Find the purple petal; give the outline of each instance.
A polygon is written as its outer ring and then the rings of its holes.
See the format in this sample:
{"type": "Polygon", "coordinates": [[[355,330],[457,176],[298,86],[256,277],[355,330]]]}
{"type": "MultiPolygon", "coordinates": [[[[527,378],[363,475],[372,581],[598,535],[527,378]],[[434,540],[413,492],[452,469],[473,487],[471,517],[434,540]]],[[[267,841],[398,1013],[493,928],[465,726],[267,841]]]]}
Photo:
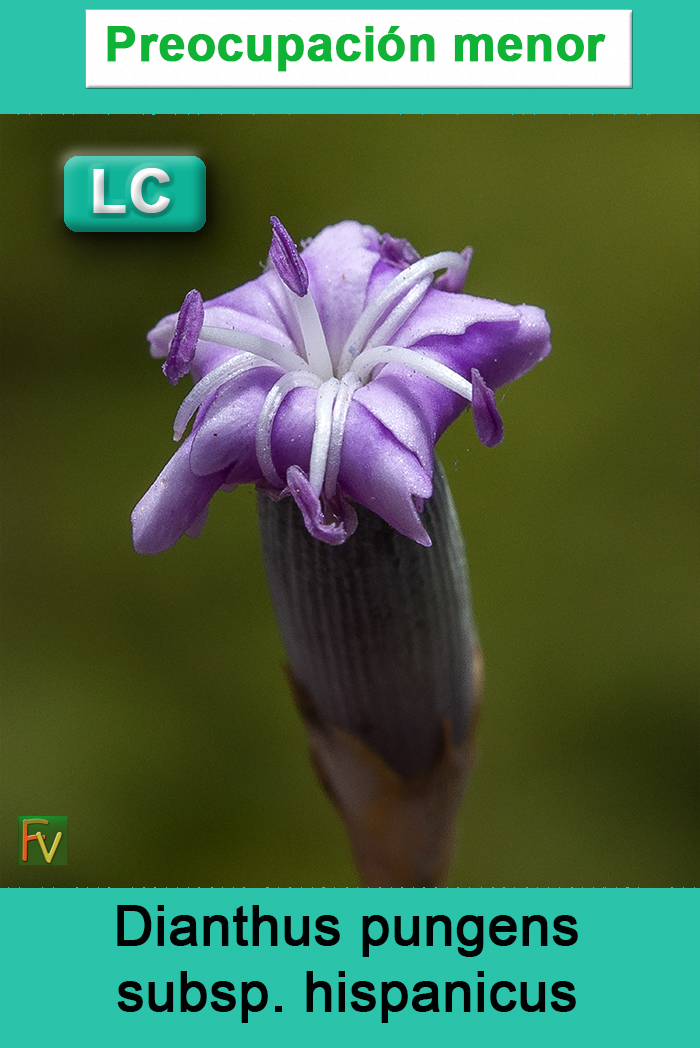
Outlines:
{"type": "Polygon", "coordinates": [[[550,353],[549,330],[546,320],[534,338],[533,329],[522,316],[519,321],[504,323],[476,323],[460,337],[447,337],[433,336],[423,340],[411,348],[421,351],[456,371],[468,380],[472,368],[476,366],[489,388],[496,389],[527,373],[550,353]]]}
{"type": "Polygon", "coordinates": [[[186,295],[179,313],[174,335],[165,361],[162,367],[163,372],[171,385],[176,385],[180,379],[190,371],[204,319],[204,307],[200,293],[194,289],[186,295]]]}
{"type": "Polygon", "coordinates": [[[406,238],[394,238],[389,233],[381,234],[379,244],[380,256],[382,260],[400,269],[406,269],[421,258],[419,254],[406,238]]]}
{"type": "Polygon", "coordinates": [[[424,339],[436,335],[463,335],[469,328],[478,323],[518,322],[520,315],[518,308],[501,302],[438,290],[433,286],[429,290],[421,302],[406,322],[395,335],[393,340],[396,345],[405,346],[410,348],[424,339]]]}
{"type": "Polygon", "coordinates": [[[415,500],[429,497],[432,493],[432,467],[429,472],[423,468],[415,456],[393,437],[391,433],[358,402],[353,400],[348,411],[338,480],[339,486],[345,494],[374,512],[402,534],[425,546],[431,546],[431,541],[420,520],[415,500]]]}
{"type": "Polygon", "coordinates": [[[297,466],[291,466],[287,472],[287,486],[302,514],[306,528],[313,537],[331,545],[341,545],[353,534],[357,527],[357,515],[339,491],[332,500],[321,499],[315,494],[304,471],[297,466]]]}
{"type": "Polygon", "coordinates": [[[210,500],[224,481],[227,472],[221,471],[202,477],[195,475],[190,468],[189,459],[193,437],[191,434],[183,443],[132,513],[133,545],[138,553],[153,555],[168,549],[184,534],[194,528],[199,521],[210,500]]]}
{"type": "Polygon", "coordinates": [[[255,482],[262,476],[255,449],[255,438],[258,419],[268,392],[279,376],[279,371],[273,368],[260,368],[243,374],[223,385],[218,391],[202,420],[197,422],[190,458],[190,467],[195,474],[202,476],[225,469],[230,472],[235,467],[235,483],[255,482]]]}
{"type": "Polygon", "coordinates": [[[369,411],[400,443],[414,454],[428,473],[433,471],[433,450],[439,435],[443,416],[457,417],[466,406],[465,399],[427,378],[402,367],[393,365],[383,368],[378,376],[356,392],[354,399],[369,411]]]}
{"type": "Polygon", "coordinates": [[[202,534],[207,522],[209,511],[209,505],[208,503],[195,520],[193,525],[187,530],[186,535],[191,538],[198,538],[202,534]]]}
{"type": "Polygon", "coordinates": [[[500,444],[503,439],[503,423],[497,408],[494,392],[487,386],[478,370],[474,368],[471,372],[472,392],[472,405],[474,424],[480,442],[489,448],[500,444]]]}
{"type": "Polygon", "coordinates": [[[307,294],[309,282],[308,272],[292,238],[286,229],[277,217],[272,216],[270,220],[273,230],[272,239],[269,252],[270,258],[279,276],[289,289],[300,298],[307,294]]]}
{"type": "Polygon", "coordinates": [[[230,323],[222,326],[232,326],[240,330],[259,335],[290,347],[303,344],[297,318],[287,289],[278,276],[276,270],[270,269],[255,279],[206,303],[205,319],[208,323],[208,310],[215,309],[228,311],[230,323]]]}
{"type": "Polygon", "coordinates": [[[394,344],[427,352],[430,356],[468,378],[472,367],[476,367],[493,390],[523,375],[548,355],[551,349],[549,325],[543,310],[527,305],[515,306],[462,294],[449,294],[431,288],[413,314],[392,339],[394,344]]]}
{"type": "MultiPolygon", "coordinates": [[[[431,478],[433,465],[432,454],[427,468],[372,414],[358,400],[359,392],[350,404],[345,428],[338,481],[339,488],[348,496],[376,513],[403,534],[424,545],[430,545],[430,539],[420,521],[416,507],[416,499],[428,497],[432,494],[431,478]]],[[[274,463],[281,476],[286,476],[290,467],[299,466],[307,475],[313,438],[316,391],[304,388],[292,390],[281,406],[273,428],[272,445],[274,463]]],[[[371,382],[364,389],[368,389],[375,383],[371,382]]],[[[443,387],[437,388],[445,394],[443,387]]]]}
{"type": "MultiPolygon", "coordinates": [[[[549,327],[543,312],[535,307],[512,307],[481,300],[483,307],[492,311],[493,320],[474,322],[461,334],[432,335],[409,347],[449,367],[468,380],[475,367],[487,387],[496,388],[524,374],[550,352],[549,327]]],[[[401,366],[387,365],[355,395],[355,400],[363,404],[402,444],[416,455],[424,469],[431,473],[433,448],[440,436],[468,405],[466,400],[432,380],[401,366]]],[[[443,326],[459,328],[467,316],[462,310],[461,300],[467,298],[467,309],[472,316],[477,315],[472,298],[451,295],[459,325],[443,320],[443,326]]],[[[431,312],[435,306],[435,297],[444,304],[445,293],[431,291],[427,297],[432,297],[431,312]]],[[[403,342],[410,342],[410,323],[402,328],[403,342]]],[[[420,332],[431,329],[425,316],[419,323],[420,332]]]]}
{"type": "Polygon", "coordinates": [[[271,437],[271,450],[274,465],[280,477],[284,478],[290,466],[298,466],[308,474],[314,432],[317,391],[306,387],[298,387],[290,391],[280,406],[274,421],[271,437]]]}
{"type": "Polygon", "coordinates": [[[460,254],[466,265],[464,275],[453,270],[447,270],[436,279],[434,283],[434,288],[445,292],[456,293],[461,292],[467,275],[473,254],[473,248],[468,246],[463,249],[460,254]]]}

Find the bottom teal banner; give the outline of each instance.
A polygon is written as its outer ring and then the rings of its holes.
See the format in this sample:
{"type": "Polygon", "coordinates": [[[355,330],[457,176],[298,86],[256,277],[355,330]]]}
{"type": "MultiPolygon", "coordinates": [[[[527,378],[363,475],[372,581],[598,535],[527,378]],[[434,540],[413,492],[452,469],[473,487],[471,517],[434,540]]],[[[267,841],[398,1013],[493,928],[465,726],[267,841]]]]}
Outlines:
{"type": "Polygon", "coordinates": [[[260,1046],[288,1043],[348,1045],[384,1043],[389,1035],[405,1046],[422,1045],[426,1039],[450,1037],[467,1044],[553,1046],[690,1044],[696,1034],[694,995],[698,899],[695,889],[77,889],[5,889],[0,893],[5,1036],[26,1039],[31,1030],[52,1045],[188,1045],[203,1039],[260,1046]]]}

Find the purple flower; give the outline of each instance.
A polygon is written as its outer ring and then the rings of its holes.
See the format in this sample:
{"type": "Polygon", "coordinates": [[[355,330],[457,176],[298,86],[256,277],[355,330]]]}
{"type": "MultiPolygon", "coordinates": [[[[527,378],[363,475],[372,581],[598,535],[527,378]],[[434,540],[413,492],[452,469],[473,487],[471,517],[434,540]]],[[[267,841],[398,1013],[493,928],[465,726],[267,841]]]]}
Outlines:
{"type": "Polygon", "coordinates": [[[164,318],[149,334],[152,356],[165,358],[164,372],[173,385],[189,371],[195,382],[175,418],[174,436],[179,442],[194,415],[193,429],[132,514],[134,545],[138,553],[155,554],[168,548],[184,534],[200,534],[214,493],[252,482],[272,498],[293,497],[312,536],[332,545],[344,543],[358,525],[352,501],[371,509],[402,534],[427,547],[431,542],[418,514],[432,491],[433,451],[437,439],[470,403],[479,440],[489,446],[499,443],[504,432],[493,390],[526,372],[549,353],[549,327],[542,310],[526,305],[515,307],[461,293],[472,251],[446,251],[421,259],[410,243],[349,220],[325,229],[299,253],[285,227],[275,217],[268,269],[253,281],[204,304],[196,291],[189,292],[179,313],[164,318]]]}

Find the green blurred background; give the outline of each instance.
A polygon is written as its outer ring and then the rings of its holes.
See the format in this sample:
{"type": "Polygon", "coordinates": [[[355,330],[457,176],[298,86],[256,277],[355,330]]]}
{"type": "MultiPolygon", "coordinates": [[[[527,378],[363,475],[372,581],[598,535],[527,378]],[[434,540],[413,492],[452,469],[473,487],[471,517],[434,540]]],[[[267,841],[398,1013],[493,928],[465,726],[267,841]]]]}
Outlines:
{"type": "Polygon", "coordinates": [[[338,821],[313,778],[281,668],[283,657],[264,581],[252,489],[216,496],[205,533],[155,558],[138,557],[130,547],[129,512],[173,451],[171,424],[183,391],[171,389],[147,351],[144,333],[194,286],[210,298],[256,276],[269,244],[269,214],[278,214],[298,240],[347,217],[409,239],[421,253],[475,246],[469,292],[548,310],[554,353],[530,375],[499,394],[507,439],[497,450],[479,447],[469,417],[458,420],[440,446],[462,519],[488,676],[477,763],[463,809],[451,884],[465,886],[679,886],[695,884],[697,871],[697,353],[700,328],[700,123],[696,117],[2,116],[3,233],[3,646],[2,883],[6,885],[173,886],[355,885],[357,880],[338,821]],[[62,224],[62,164],[72,152],[104,153],[195,152],[208,166],[208,220],[197,234],[74,234],[62,224]],[[17,867],[17,815],[68,815],[69,865],[57,868],[17,867]]]}

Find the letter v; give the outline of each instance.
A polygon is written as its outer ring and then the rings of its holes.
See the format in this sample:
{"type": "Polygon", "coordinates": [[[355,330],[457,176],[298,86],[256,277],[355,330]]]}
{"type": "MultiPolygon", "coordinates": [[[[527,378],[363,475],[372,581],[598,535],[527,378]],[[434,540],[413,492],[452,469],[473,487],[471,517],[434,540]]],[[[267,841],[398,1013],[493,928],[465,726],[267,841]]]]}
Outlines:
{"type": "Polygon", "coordinates": [[[44,836],[40,833],[37,834],[36,838],[44,855],[46,862],[50,864],[51,863],[62,836],[62,831],[58,831],[50,851],[47,851],[44,841],[44,836]]]}

